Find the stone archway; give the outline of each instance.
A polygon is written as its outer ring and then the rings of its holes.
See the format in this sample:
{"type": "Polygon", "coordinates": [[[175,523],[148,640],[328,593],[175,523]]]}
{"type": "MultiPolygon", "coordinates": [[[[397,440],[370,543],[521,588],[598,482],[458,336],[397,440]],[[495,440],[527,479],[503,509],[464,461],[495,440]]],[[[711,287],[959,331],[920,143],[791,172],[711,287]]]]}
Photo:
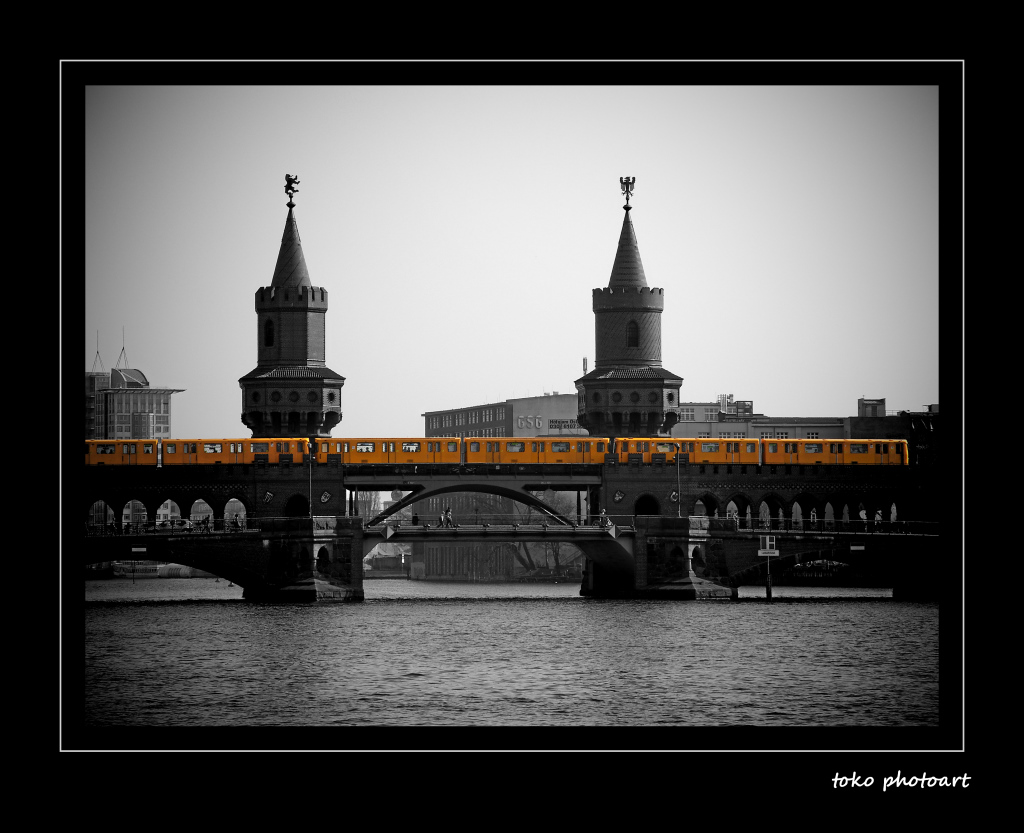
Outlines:
{"type": "Polygon", "coordinates": [[[310,505],[306,496],[298,493],[292,495],[288,500],[285,506],[284,512],[285,516],[290,518],[309,517],[310,513],[310,505]]]}
{"type": "Polygon", "coordinates": [[[642,516],[657,516],[661,515],[660,505],[657,499],[653,495],[645,494],[639,497],[635,502],[633,511],[634,515],[642,516]]]}

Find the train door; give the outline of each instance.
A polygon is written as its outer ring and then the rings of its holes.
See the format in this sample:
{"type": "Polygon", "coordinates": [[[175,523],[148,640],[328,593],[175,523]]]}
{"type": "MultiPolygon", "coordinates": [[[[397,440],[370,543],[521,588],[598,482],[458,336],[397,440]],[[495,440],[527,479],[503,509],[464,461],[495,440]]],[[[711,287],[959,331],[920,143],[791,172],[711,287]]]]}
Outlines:
{"type": "Polygon", "coordinates": [[[794,442],[784,443],[785,461],[786,464],[794,464],[799,462],[798,444],[794,442]]]}
{"type": "Polygon", "coordinates": [[[877,465],[889,465],[889,453],[890,445],[884,442],[880,443],[875,442],[874,445],[874,463],[877,465]]]}

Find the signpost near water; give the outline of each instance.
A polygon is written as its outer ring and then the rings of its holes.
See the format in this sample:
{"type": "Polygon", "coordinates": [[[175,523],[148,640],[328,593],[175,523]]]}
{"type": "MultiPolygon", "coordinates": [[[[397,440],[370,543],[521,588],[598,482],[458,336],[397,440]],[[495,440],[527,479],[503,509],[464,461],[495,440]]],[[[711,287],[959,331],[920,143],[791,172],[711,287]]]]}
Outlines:
{"type": "Polygon", "coordinates": [[[762,535],[760,538],[760,546],[758,550],[758,556],[767,558],[766,595],[767,602],[772,602],[772,587],[770,571],[770,557],[778,555],[775,543],[775,536],[771,535],[762,535]]]}

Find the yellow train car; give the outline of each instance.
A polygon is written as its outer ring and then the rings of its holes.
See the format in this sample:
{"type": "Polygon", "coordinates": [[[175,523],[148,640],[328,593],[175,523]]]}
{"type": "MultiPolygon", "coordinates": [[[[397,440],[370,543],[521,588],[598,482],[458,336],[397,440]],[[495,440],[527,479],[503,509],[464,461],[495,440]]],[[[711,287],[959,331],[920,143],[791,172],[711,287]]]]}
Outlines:
{"type": "Polygon", "coordinates": [[[589,437],[583,438],[570,437],[518,438],[470,438],[466,440],[466,464],[527,464],[531,463],[548,464],[576,464],[585,463],[602,464],[609,439],[589,437]]]}
{"type": "Polygon", "coordinates": [[[717,464],[744,464],[759,465],[761,460],[760,440],[752,438],[696,438],[679,441],[686,443],[690,463],[702,464],[706,463],[717,464]]]}
{"type": "Polygon", "coordinates": [[[783,464],[822,465],[909,465],[907,440],[837,439],[790,440],[762,440],[764,463],[772,465],[783,464]]]}
{"type": "Polygon", "coordinates": [[[138,465],[157,466],[159,459],[158,445],[159,441],[155,439],[133,439],[129,440],[85,440],[85,465],[138,465]]]}
{"type": "Polygon", "coordinates": [[[374,464],[413,464],[450,463],[458,464],[461,460],[461,439],[448,437],[444,438],[352,438],[341,440],[320,441],[318,445],[317,460],[322,463],[337,459],[347,465],[374,464]]]}
{"type": "Polygon", "coordinates": [[[240,439],[236,438],[198,439],[170,439],[162,441],[163,465],[210,465],[230,463],[248,464],[257,462],[272,463],[292,462],[302,463],[307,452],[308,441],[304,438],[260,438],[240,439]]]}
{"type": "MultiPolygon", "coordinates": [[[[582,464],[602,464],[610,442],[609,438],[587,437],[582,439],[568,440],[575,449],[573,463],[582,464]]],[[[556,443],[561,443],[561,441],[552,441],[550,455],[554,455],[562,453],[560,447],[556,447],[556,443]]],[[[550,456],[543,462],[558,462],[550,456]]]]}
{"type": "Polygon", "coordinates": [[[534,464],[540,462],[541,446],[545,445],[550,441],[531,438],[497,437],[499,438],[474,438],[466,441],[466,464],[534,464]]]}

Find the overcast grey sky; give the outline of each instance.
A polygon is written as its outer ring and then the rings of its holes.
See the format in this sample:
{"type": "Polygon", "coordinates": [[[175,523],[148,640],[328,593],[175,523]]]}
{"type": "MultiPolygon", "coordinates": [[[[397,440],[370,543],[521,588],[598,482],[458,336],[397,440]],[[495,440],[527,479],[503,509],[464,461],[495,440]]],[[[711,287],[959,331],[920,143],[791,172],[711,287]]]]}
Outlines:
{"type": "Polygon", "coordinates": [[[936,86],[91,86],[86,93],[86,211],[85,370],[91,369],[98,345],[105,370],[116,364],[123,340],[130,366],[143,370],[153,385],[187,389],[173,398],[173,433],[180,437],[245,437],[238,379],[257,365],[255,291],[271,281],[286,217],[285,172],[300,177],[295,214],[312,283],[328,289],[327,365],[347,378],[337,436],[419,436],[424,412],[557,391],[568,394],[595,354],[591,289],[607,285],[623,216],[619,176],[637,177],[631,212],[648,285],[664,288],[663,367],[683,377],[682,401],[707,401],[724,392],[753,402],[756,411],[777,416],[855,415],[858,397],[886,397],[888,407],[918,410],[939,401],[938,95],[936,86]]]}

